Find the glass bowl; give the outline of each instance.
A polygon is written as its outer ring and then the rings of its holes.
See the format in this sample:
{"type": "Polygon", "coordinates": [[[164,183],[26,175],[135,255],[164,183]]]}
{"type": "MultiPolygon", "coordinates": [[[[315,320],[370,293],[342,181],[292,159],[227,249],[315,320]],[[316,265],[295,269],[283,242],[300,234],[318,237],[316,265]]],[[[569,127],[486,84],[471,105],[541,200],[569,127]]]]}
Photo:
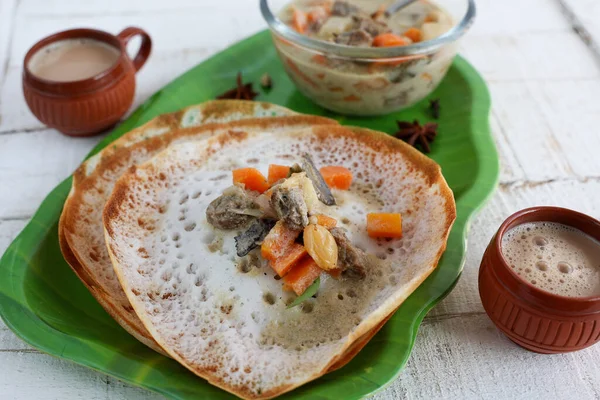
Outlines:
{"type": "MultiPolygon", "coordinates": [[[[383,115],[409,107],[430,94],[444,78],[458,49],[458,41],[471,26],[475,16],[475,0],[440,0],[432,1],[452,17],[454,24],[450,30],[434,39],[403,46],[387,47],[353,47],[315,39],[298,33],[277,17],[290,0],[260,0],[261,11],[271,31],[275,47],[287,73],[300,92],[324,108],[346,115],[367,116],[383,115]]],[[[391,1],[373,0],[370,6],[376,7],[391,1]]]]}

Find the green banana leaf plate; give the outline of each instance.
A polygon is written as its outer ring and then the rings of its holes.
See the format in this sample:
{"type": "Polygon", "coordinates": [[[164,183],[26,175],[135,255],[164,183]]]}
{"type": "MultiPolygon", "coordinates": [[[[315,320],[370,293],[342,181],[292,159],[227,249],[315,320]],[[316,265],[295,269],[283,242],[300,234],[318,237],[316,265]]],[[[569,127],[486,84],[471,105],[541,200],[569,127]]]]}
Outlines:
{"type": "MultiPolygon", "coordinates": [[[[270,33],[263,31],[214,56],[181,76],[151,97],[93,150],[93,154],[126,132],[158,115],[211,99],[234,85],[236,74],[241,70],[246,81],[258,82],[262,74],[269,73],[275,83],[271,91],[261,93],[258,99],[281,105],[303,113],[322,115],[338,119],[341,123],[362,126],[386,132],[394,132],[397,120],[429,120],[428,99],[439,98],[441,103],[438,137],[432,147],[431,157],[439,163],[456,199],[457,219],[449,237],[447,249],[437,269],[402,305],[384,327],[347,366],[286,394],[284,398],[337,399],[357,399],[381,389],[398,375],[409,357],[420,324],[427,312],[451,291],[462,270],[470,219],[492,192],[497,182],[499,166],[497,154],[489,129],[490,98],[484,81],[464,59],[457,57],[447,76],[431,96],[408,110],[379,118],[354,118],[338,116],[322,109],[300,94],[286,75],[271,43],[270,33]]],[[[202,398],[207,399],[227,399],[233,396],[200,379],[172,360],[150,350],[130,336],[101,308],[62,258],[57,240],[57,226],[62,207],[71,185],[70,177],[56,187],[46,198],[30,222],[9,247],[0,261],[0,313],[7,326],[26,342],[42,351],[97,370],[126,382],[152,390],[174,399],[202,398]]]]}

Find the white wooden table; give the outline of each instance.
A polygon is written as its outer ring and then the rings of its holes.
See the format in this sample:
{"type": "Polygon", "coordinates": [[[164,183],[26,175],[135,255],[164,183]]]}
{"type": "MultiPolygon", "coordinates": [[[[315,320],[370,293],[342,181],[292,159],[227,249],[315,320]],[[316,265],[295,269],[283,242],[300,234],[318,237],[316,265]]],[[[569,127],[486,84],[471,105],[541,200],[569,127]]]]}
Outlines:
{"type": "MultiPolygon", "coordinates": [[[[478,20],[462,43],[462,54],[485,76],[494,100],[491,124],[502,162],[501,183],[494,196],[472,224],[464,273],[455,290],[428,315],[420,330],[413,353],[405,369],[391,386],[374,397],[378,399],[420,398],[490,399],[539,398],[600,399],[600,346],[565,355],[537,355],[520,349],[498,332],[484,312],[477,291],[478,263],[491,236],[503,219],[516,210],[532,205],[560,205],[600,217],[600,100],[600,0],[478,0],[478,20]]],[[[95,27],[116,33],[130,24],[145,28],[154,38],[154,51],[148,63],[138,75],[137,105],[172,79],[214,53],[265,27],[255,0],[85,0],[0,0],[0,253],[24,226],[50,189],[69,175],[99,138],[71,139],[41,125],[28,110],[21,91],[21,66],[26,50],[42,36],[71,27],[95,27]]],[[[0,322],[0,399],[144,399],[161,397],[74,364],[50,357],[24,344],[0,322]]]]}

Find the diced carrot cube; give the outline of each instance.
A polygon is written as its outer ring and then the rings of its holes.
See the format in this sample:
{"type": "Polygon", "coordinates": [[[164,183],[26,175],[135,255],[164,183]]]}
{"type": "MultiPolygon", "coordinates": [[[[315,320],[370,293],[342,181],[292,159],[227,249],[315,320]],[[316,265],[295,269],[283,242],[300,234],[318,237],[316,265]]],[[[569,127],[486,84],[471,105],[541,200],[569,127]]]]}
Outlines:
{"type": "Polygon", "coordinates": [[[270,164],[268,171],[268,183],[270,187],[279,180],[287,178],[291,167],[273,164],[270,164]]]}
{"type": "Polygon", "coordinates": [[[282,37],[277,37],[275,40],[279,42],[284,45],[289,46],[294,46],[294,44],[290,41],[286,39],[280,38],[282,37]]]}
{"type": "Polygon", "coordinates": [[[233,170],[233,184],[243,184],[247,190],[258,191],[256,192],[262,193],[266,191],[269,187],[267,181],[260,171],[254,168],[243,168],[239,169],[233,170]]]}
{"type": "Polygon", "coordinates": [[[317,224],[323,226],[328,229],[334,228],[337,224],[336,218],[335,220],[334,218],[321,214],[317,215],[316,214],[317,224]]]}
{"type": "Polygon", "coordinates": [[[293,243],[290,247],[286,249],[286,253],[272,261],[270,261],[270,265],[277,274],[281,277],[285,277],[293,266],[304,256],[307,254],[306,249],[301,245],[297,243],[293,243]]]}
{"type": "Polygon", "coordinates": [[[302,231],[290,230],[280,219],[267,235],[263,241],[261,248],[261,254],[264,259],[271,261],[273,261],[280,257],[284,256],[288,250],[302,231]]]}
{"type": "Polygon", "coordinates": [[[419,59],[423,57],[422,55],[414,55],[408,56],[397,57],[393,59],[387,60],[389,61],[371,62],[368,66],[368,73],[375,73],[379,72],[384,68],[396,66],[410,61],[419,59]]]}
{"type": "Polygon", "coordinates": [[[401,214],[397,213],[369,213],[367,216],[367,231],[369,236],[373,238],[402,238],[402,221],[401,214]]]}
{"type": "Polygon", "coordinates": [[[261,246],[261,253],[262,257],[270,262],[270,265],[280,277],[284,277],[288,272],[306,253],[305,247],[294,242],[302,231],[291,230],[282,221],[278,221],[265,238],[261,246]]]}
{"type": "Polygon", "coordinates": [[[361,97],[357,96],[352,94],[352,95],[347,96],[342,99],[347,102],[351,102],[360,101],[361,99],[361,97]]]}
{"type": "Polygon", "coordinates": [[[329,187],[343,190],[347,190],[350,186],[352,182],[353,176],[351,171],[344,167],[340,166],[325,166],[320,169],[321,174],[329,187]]]}
{"type": "Polygon", "coordinates": [[[373,40],[372,45],[375,47],[386,47],[401,46],[409,44],[403,37],[396,35],[392,33],[384,33],[376,36],[373,40]]]}
{"type": "Polygon", "coordinates": [[[317,89],[319,88],[319,85],[315,82],[301,69],[289,58],[286,58],[286,63],[291,71],[299,78],[301,79],[314,88],[317,89]]]}
{"type": "Polygon", "coordinates": [[[404,36],[408,37],[410,39],[415,43],[420,42],[422,39],[422,34],[421,30],[417,28],[412,27],[410,28],[404,32],[404,36]]]}
{"type": "Polygon", "coordinates": [[[375,73],[379,72],[383,68],[396,66],[407,62],[410,61],[410,58],[402,57],[390,61],[374,62],[370,63],[367,68],[369,73],[375,73]]]}
{"type": "Polygon", "coordinates": [[[336,268],[326,271],[327,273],[335,279],[339,279],[342,273],[342,269],[340,268],[336,268]]]}
{"type": "Polygon", "coordinates": [[[299,296],[319,277],[322,271],[310,256],[306,256],[294,266],[283,279],[284,283],[284,290],[292,290],[299,296]]]}
{"type": "Polygon", "coordinates": [[[308,23],[308,18],[306,13],[300,10],[296,9],[294,9],[292,16],[292,25],[293,29],[300,33],[304,33],[307,27],[308,23]]]}
{"type": "Polygon", "coordinates": [[[322,65],[327,65],[327,59],[324,55],[320,54],[315,54],[315,55],[311,57],[311,60],[317,64],[322,65]]]}

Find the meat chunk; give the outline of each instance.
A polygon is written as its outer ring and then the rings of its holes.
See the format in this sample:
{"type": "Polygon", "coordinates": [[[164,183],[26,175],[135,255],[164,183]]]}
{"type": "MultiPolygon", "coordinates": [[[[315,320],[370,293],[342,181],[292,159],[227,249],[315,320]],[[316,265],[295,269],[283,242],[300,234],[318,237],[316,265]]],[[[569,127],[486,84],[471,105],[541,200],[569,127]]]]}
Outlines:
{"type": "Polygon", "coordinates": [[[363,251],[352,245],[352,244],[346,235],[346,231],[342,228],[337,227],[330,229],[330,231],[334,238],[338,247],[338,268],[341,268],[344,274],[361,279],[366,277],[367,258],[363,251]]]}
{"type": "Polygon", "coordinates": [[[377,36],[381,34],[391,32],[390,28],[384,23],[374,20],[370,18],[358,17],[354,17],[355,25],[354,24],[355,29],[364,31],[373,37],[377,36]]]}
{"type": "Polygon", "coordinates": [[[342,33],[335,36],[334,41],[335,43],[349,46],[360,47],[367,47],[371,46],[372,40],[371,35],[364,30],[360,29],[342,33]]]}
{"type": "Polygon", "coordinates": [[[274,220],[268,220],[256,219],[251,223],[247,229],[236,236],[235,239],[236,252],[239,257],[246,256],[250,251],[258,247],[275,224],[274,220]]]}
{"type": "Polygon", "coordinates": [[[252,221],[257,216],[253,215],[252,210],[259,211],[252,197],[247,194],[245,190],[237,186],[234,186],[225,190],[222,195],[211,202],[207,208],[206,213],[207,221],[215,228],[226,230],[231,230],[240,228],[252,221]]]}
{"type": "Polygon", "coordinates": [[[306,204],[309,214],[312,214],[319,206],[320,202],[316,191],[311,180],[307,176],[305,172],[299,172],[301,173],[296,173],[291,176],[283,181],[279,186],[288,190],[293,188],[300,189],[302,192],[304,201],[306,204]]]}
{"type": "Polygon", "coordinates": [[[332,7],[331,10],[331,14],[335,16],[342,16],[342,17],[350,15],[350,14],[359,12],[359,8],[353,5],[352,5],[345,1],[339,1],[339,0],[334,2],[332,7]]]}
{"type": "Polygon", "coordinates": [[[277,214],[278,218],[281,219],[288,228],[294,230],[302,230],[308,223],[308,208],[304,198],[303,190],[299,187],[293,187],[289,188],[281,185],[274,189],[271,199],[271,205],[277,214]]]}
{"type": "Polygon", "coordinates": [[[270,194],[272,194],[268,192],[262,194],[255,198],[255,203],[258,209],[262,214],[260,218],[274,219],[278,216],[273,208],[272,208],[270,200],[270,194]]]}

